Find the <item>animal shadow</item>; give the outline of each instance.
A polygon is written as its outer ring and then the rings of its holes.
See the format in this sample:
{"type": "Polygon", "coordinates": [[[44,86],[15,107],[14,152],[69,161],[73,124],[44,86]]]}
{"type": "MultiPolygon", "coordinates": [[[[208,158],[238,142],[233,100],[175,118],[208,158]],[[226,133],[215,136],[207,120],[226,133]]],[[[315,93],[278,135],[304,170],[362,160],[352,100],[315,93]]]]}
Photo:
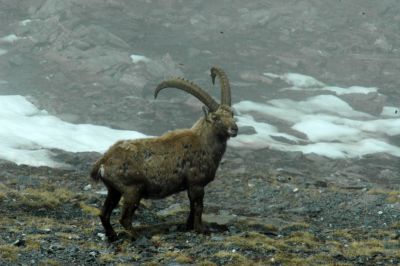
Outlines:
{"type": "MultiPolygon", "coordinates": [[[[195,232],[187,229],[185,223],[177,222],[167,222],[163,223],[159,223],[157,224],[134,226],[135,235],[135,239],[125,231],[122,231],[118,236],[120,240],[128,239],[134,241],[143,237],[150,239],[153,235],[167,234],[177,232],[195,232]]],[[[203,223],[204,233],[202,234],[209,235],[212,233],[222,233],[229,230],[227,225],[220,225],[216,223],[203,223]]]]}

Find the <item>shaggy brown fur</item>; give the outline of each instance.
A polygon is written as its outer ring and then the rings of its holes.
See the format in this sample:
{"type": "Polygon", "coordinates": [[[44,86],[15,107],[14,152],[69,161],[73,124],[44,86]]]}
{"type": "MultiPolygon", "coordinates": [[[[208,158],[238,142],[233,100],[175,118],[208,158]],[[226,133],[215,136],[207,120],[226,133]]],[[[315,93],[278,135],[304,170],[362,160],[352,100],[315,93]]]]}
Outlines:
{"type": "MultiPolygon", "coordinates": [[[[141,198],[162,198],[187,189],[190,202],[190,212],[187,222],[187,228],[202,232],[201,216],[203,208],[204,186],[213,180],[221,159],[226,149],[226,143],[229,138],[236,136],[238,129],[230,106],[223,104],[217,106],[209,96],[203,95],[204,91],[192,84],[181,79],[165,81],[163,87],[156,90],[156,94],[162,89],[169,87],[173,87],[184,90],[194,95],[206,104],[210,109],[218,108],[207,113],[195,123],[191,129],[176,130],[155,138],[118,141],[96,162],[90,176],[95,180],[101,179],[109,190],[100,217],[109,241],[115,241],[117,236],[110,223],[111,212],[117,205],[121,197],[125,197],[120,224],[134,236],[132,225],[132,215],[139,205],[141,198]]],[[[227,83],[226,75],[219,69],[217,75],[227,83]]],[[[221,81],[223,95],[226,88],[221,81]]]]}

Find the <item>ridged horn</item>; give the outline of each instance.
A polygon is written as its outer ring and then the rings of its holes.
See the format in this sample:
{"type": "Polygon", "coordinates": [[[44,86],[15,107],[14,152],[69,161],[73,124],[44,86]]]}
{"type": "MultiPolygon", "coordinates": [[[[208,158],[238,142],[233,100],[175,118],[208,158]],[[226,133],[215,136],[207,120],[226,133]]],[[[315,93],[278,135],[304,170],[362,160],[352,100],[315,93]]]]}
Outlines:
{"type": "Polygon", "coordinates": [[[215,84],[215,78],[218,77],[220,82],[221,92],[221,104],[225,104],[226,105],[231,106],[231,93],[230,86],[228,78],[226,74],[221,68],[217,67],[212,67],[210,71],[211,75],[212,83],[215,84]]]}
{"type": "Polygon", "coordinates": [[[157,86],[155,90],[154,97],[156,98],[159,92],[164,89],[167,88],[174,88],[182,90],[187,92],[194,96],[198,99],[205,105],[208,107],[211,112],[215,111],[218,109],[219,105],[210,95],[198,86],[193,83],[188,81],[181,78],[173,78],[175,79],[166,80],[162,82],[157,86]]]}

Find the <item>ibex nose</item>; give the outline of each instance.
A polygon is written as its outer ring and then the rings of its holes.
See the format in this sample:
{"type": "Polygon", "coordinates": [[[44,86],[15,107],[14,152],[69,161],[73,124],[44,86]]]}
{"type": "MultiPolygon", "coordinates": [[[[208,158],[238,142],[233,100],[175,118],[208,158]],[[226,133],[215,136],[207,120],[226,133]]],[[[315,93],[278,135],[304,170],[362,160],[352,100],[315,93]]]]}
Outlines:
{"type": "Polygon", "coordinates": [[[233,126],[229,128],[228,133],[230,136],[231,137],[236,137],[238,133],[238,128],[236,124],[234,125],[233,126]]]}

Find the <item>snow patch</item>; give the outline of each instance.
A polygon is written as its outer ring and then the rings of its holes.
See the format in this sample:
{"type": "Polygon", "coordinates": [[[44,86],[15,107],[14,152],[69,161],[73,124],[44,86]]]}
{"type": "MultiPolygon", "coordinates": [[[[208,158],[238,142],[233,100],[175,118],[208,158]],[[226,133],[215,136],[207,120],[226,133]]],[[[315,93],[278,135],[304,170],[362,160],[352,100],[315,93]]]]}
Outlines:
{"type": "Polygon", "coordinates": [[[264,75],[271,78],[278,78],[293,86],[302,88],[317,87],[321,87],[325,86],[325,84],[310,76],[294,73],[288,73],[281,75],[279,75],[271,73],[263,73],[263,76],[264,75]]]}
{"type": "Polygon", "coordinates": [[[31,19],[27,19],[22,21],[21,20],[20,25],[25,26],[32,22],[32,20],[31,19]]]}
{"type": "Polygon", "coordinates": [[[18,164],[26,164],[36,166],[46,166],[57,167],[61,165],[51,159],[51,154],[50,149],[59,149],[71,152],[79,152],[90,151],[103,152],[112,144],[118,140],[123,139],[130,139],[143,138],[148,136],[135,131],[119,130],[110,129],[106,127],[87,124],[74,124],[68,123],[54,116],[49,115],[45,110],[39,110],[22,96],[14,95],[12,96],[0,96],[0,139],[2,140],[0,144],[0,158],[14,162],[18,164]]]}
{"type": "Polygon", "coordinates": [[[139,55],[135,55],[133,53],[130,57],[133,63],[135,64],[141,62],[146,62],[150,61],[150,59],[144,56],[139,55]]]}
{"type": "Polygon", "coordinates": [[[11,43],[13,43],[19,40],[20,39],[22,39],[14,34],[10,34],[10,35],[5,36],[1,38],[0,37],[0,42],[11,43]]]}
{"type": "Polygon", "coordinates": [[[327,86],[312,77],[292,73],[281,75],[269,73],[263,73],[268,77],[281,79],[293,86],[287,89],[320,91],[321,95],[313,96],[301,101],[297,101],[290,99],[275,99],[265,102],[242,101],[233,105],[238,112],[238,125],[254,127],[256,133],[248,135],[241,135],[239,129],[239,136],[230,140],[229,144],[235,147],[255,149],[268,148],[286,151],[299,151],[305,153],[314,153],[332,158],[359,157],[368,154],[383,152],[400,157],[400,148],[387,142],[388,137],[400,134],[400,112],[397,107],[385,106],[380,116],[375,116],[355,110],[347,103],[335,95],[324,95],[322,91],[333,91],[336,95],[351,94],[360,94],[377,93],[379,89],[372,87],[353,86],[346,88],[334,86],[327,86]],[[304,136],[302,140],[295,136],[304,136]],[[253,117],[258,117],[256,121],[253,117]]]}

